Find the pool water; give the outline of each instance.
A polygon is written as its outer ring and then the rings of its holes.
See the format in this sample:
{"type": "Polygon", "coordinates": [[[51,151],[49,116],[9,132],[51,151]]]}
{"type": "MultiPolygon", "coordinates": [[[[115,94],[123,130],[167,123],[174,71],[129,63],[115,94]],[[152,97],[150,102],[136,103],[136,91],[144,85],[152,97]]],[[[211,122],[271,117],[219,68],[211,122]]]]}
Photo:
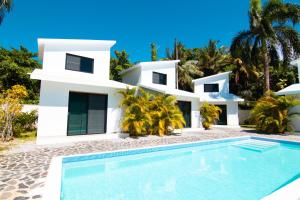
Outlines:
{"type": "Polygon", "coordinates": [[[120,200],[118,199],[127,200],[194,200],[227,199],[231,200],[240,199],[247,200],[260,199],[296,179],[300,177],[300,145],[289,143],[283,143],[260,141],[258,140],[248,139],[245,140],[204,145],[154,152],[108,158],[96,159],[72,162],[64,161],[62,167],[62,176],[61,199],[66,200],[120,200]]]}

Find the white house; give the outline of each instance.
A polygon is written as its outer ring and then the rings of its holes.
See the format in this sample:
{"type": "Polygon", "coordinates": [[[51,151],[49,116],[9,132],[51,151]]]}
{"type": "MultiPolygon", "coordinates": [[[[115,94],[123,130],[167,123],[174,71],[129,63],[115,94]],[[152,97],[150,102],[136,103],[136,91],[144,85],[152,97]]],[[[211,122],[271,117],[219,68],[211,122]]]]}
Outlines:
{"type": "MultiPolygon", "coordinates": [[[[298,83],[295,83],[275,93],[278,95],[289,95],[296,96],[297,99],[300,99],[300,83],[298,83]]],[[[296,117],[291,119],[292,123],[295,128],[296,131],[300,131],[300,121],[298,117],[296,117]]],[[[292,66],[296,66],[298,69],[298,76],[299,82],[300,82],[300,58],[292,62],[291,63],[292,66]]],[[[291,112],[296,112],[300,113],[300,106],[294,106],[296,107],[292,108],[291,112]]]]}
{"type": "Polygon", "coordinates": [[[152,91],[176,96],[178,101],[178,105],[182,112],[186,122],[186,128],[193,128],[193,129],[201,127],[200,119],[199,104],[199,96],[194,93],[176,89],[176,65],[180,60],[173,60],[171,61],[159,61],[145,62],[141,62],[128,69],[121,71],[120,74],[122,77],[122,82],[133,85],[142,87],[143,88],[152,91]]]}
{"type": "Polygon", "coordinates": [[[201,128],[199,106],[205,101],[222,106],[224,110],[219,124],[226,125],[234,127],[238,127],[238,102],[243,100],[229,93],[229,72],[194,80],[195,92],[189,92],[176,89],[176,65],[180,60],[166,61],[142,62],[132,67],[121,72],[122,79],[123,83],[115,81],[109,80],[110,58],[110,49],[116,41],[92,40],[47,39],[38,39],[39,57],[43,61],[42,69],[35,69],[31,74],[32,79],[41,80],[40,97],[37,137],[37,143],[47,143],[83,140],[88,140],[92,138],[106,138],[117,137],[115,133],[120,132],[120,123],[122,116],[122,110],[119,106],[121,96],[116,92],[119,90],[139,86],[150,91],[173,95],[177,98],[179,107],[183,113],[186,123],[186,128],[191,128],[190,130],[201,128]]]}
{"type": "Polygon", "coordinates": [[[109,80],[110,54],[110,49],[116,41],[89,40],[42,39],[38,39],[39,57],[43,61],[42,69],[35,69],[31,74],[31,78],[41,80],[40,96],[37,138],[37,143],[47,143],[50,138],[57,138],[57,141],[64,141],[67,136],[94,134],[99,134],[103,138],[113,136],[111,133],[120,131],[120,126],[121,110],[119,107],[120,95],[116,94],[118,89],[125,89],[128,85],[115,81],[109,80]]]}
{"type": "Polygon", "coordinates": [[[222,110],[222,114],[221,112],[220,118],[217,123],[217,125],[224,125],[232,127],[239,127],[238,108],[238,102],[245,101],[234,94],[229,93],[229,75],[231,72],[222,73],[193,80],[194,86],[194,93],[200,97],[200,103],[207,102],[219,106],[222,110]]]}

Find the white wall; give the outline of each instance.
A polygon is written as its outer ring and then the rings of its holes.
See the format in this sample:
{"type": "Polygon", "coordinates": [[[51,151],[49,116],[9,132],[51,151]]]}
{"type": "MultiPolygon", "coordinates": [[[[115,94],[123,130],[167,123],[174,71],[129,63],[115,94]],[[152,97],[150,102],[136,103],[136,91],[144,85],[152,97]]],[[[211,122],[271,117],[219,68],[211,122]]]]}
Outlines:
{"type": "Polygon", "coordinates": [[[186,101],[191,102],[191,128],[201,128],[202,126],[200,119],[200,108],[199,99],[197,98],[190,98],[178,96],[176,96],[176,99],[179,101],[186,101]]]}
{"type": "MultiPolygon", "coordinates": [[[[228,126],[237,127],[239,126],[239,122],[238,109],[238,102],[230,101],[228,102],[208,102],[208,103],[216,105],[226,105],[227,109],[227,124],[228,126]]],[[[201,107],[203,103],[201,103],[200,105],[201,107]]]]}
{"type": "Polygon", "coordinates": [[[175,63],[167,63],[165,67],[151,68],[146,68],[144,69],[142,68],[140,80],[140,83],[145,84],[153,84],[152,81],[153,72],[157,72],[159,73],[166,74],[167,76],[167,86],[171,88],[176,88],[176,80],[175,63]]]}
{"type": "Polygon", "coordinates": [[[23,104],[22,107],[23,105],[22,110],[22,112],[30,112],[36,110],[38,110],[38,105],[35,105],[31,104],[33,105],[29,104],[23,104]]]}
{"type": "Polygon", "coordinates": [[[141,70],[140,68],[136,68],[136,69],[130,71],[125,74],[122,75],[122,82],[128,84],[136,86],[140,81],[140,76],[141,70]]]}
{"type": "Polygon", "coordinates": [[[121,108],[119,108],[119,102],[121,97],[117,94],[115,89],[86,86],[74,84],[66,84],[53,82],[41,81],[40,102],[39,106],[38,131],[38,137],[51,136],[66,136],[67,134],[68,105],[68,101],[69,91],[92,93],[104,94],[108,94],[107,127],[107,133],[117,132],[121,130],[119,128],[121,116],[121,108]]]}
{"type": "Polygon", "coordinates": [[[105,80],[109,80],[110,53],[110,49],[105,49],[94,51],[82,50],[72,49],[57,48],[53,49],[53,47],[49,47],[46,45],[44,50],[43,61],[43,70],[62,74],[66,74],[66,76],[69,76],[75,73],[78,74],[80,72],[81,76],[88,77],[99,78],[99,80],[103,79],[105,80]],[[67,70],[65,70],[66,58],[66,53],[74,54],[75,55],[82,56],[95,59],[94,60],[94,74],[67,70]]]}
{"type": "Polygon", "coordinates": [[[213,77],[208,79],[206,79],[202,81],[196,81],[194,84],[194,92],[197,94],[201,95],[200,97],[204,95],[205,96],[213,95],[217,93],[215,92],[204,92],[204,84],[219,84],[219,92],[216,94],[228,94],[229,92],[229,75],[225,76],[224,75],[219,77],[217,76],[213,77]]]}

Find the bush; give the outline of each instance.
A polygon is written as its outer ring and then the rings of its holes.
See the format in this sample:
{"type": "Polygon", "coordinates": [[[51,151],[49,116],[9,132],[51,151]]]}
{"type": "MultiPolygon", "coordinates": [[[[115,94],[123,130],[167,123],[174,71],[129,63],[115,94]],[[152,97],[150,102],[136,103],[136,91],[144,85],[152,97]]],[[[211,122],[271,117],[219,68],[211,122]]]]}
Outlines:
{"type": "Polygon", "coordinates": [[[290,122],[290,118],[295,115],[299,115],[299,113],[292,113],[288,110],[296,105],[300,105],[300,101],[295,99],[295,97],[291,96],[277,96],[272,93],[270,93],[258,100],[255,106],[251,112],[251,117],[255,124],[257,130],[267,133],[284,133],[287,131],[293,131],[294,129],[290,122]]]}
{"type": "Polygon", "coordinates": [[[206,130],[210,128],[211,125],[215,123],[215,121],[219,119],[219,116],[222,111],[221,108],[212,104],[206,102],[201,106],[200,111],[201,117],[201,121],[203,126],[206,130]]]}
{"type": "Polygon", "coordinates": [[[36,128],[37,115],[37,111],[35,110],[34,110],[30,112],[24,112],[17,116],[13,123],[13,132],[15,137],[21,136],[20,135],[20,134],[25,132],[34,131],[36,128]]]}
{"type": "Polygon", "coordinates": [[[128,88],[125,90],[118,91],[123,97],[120,104],[124,109],[124,114],[122,122],[122,128],[124,132],[128,132],[132,136],[151,134],[159,135],[162,136],[167,134],[177,128],[183,128],[185,123],[184,119],[180,110],[176,104],[176,99],[174,96],[164,95],[153,95],[141,89],[130,89],[128,88]]]}

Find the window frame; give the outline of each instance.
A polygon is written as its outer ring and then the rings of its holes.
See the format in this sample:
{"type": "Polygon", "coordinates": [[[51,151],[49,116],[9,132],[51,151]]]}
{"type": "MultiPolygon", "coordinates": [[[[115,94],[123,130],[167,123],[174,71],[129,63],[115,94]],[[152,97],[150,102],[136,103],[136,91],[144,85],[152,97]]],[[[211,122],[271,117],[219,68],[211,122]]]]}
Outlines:
{"type": "Polygon", "coordinates": [[[216,92],[220,92],[219,85],[218,83],[211,83],[209,84],[204,84],[203,88],[204,86],[204,91],[205,93],[216,92]],[[212,86],[212,88],[213,91],[208,91],[206,87],[207,86],[212,86]],[[215,89],[214,86],[217,85],[217,91],[214,91],[213,89],[215,89]]]}
{"type": "Polygon", "coordinates": [[[79,72],[93,74],[94,72],[94,60],[93,58],[85,57],[86,56],[81,56],[69,53],[66,53],[65,64],[65,70],[67,70],[79,72]],[[67,68],[67,62],[68,56],[72,56],[75,57],[80,58],[80,70],[78,70],[67,68]],[[87,59],[93,60],[92,61],[92,66],[91,71],[81,71],[81,60],[82,58],[87,59]]]}
{"type": "Polygon", "coordinates": [[[153,71],[152,74],[152,83],[157,84],[163,85],[167,85],[167,74],[162,73],[153,71]],[[165,79],[164,83],[160,83],[160,77],[159,79],[159,83],[154,82],[154,74],[156,74],[160,76],[161,76],[161,75],[165,77],[165,79]]]}

